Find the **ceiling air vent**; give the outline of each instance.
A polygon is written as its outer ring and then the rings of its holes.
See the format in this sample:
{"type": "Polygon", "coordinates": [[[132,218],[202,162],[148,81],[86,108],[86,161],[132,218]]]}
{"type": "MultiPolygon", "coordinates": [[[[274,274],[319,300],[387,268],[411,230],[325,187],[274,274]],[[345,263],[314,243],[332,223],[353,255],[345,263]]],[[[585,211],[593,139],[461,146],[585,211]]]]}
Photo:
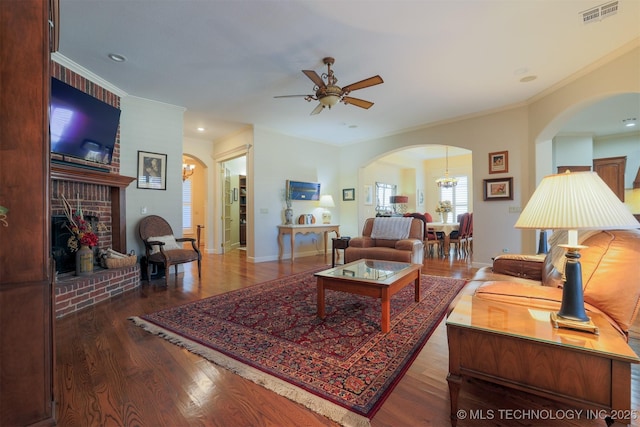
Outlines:
{"type": "Polygon", "coordinates": [[[583,24],[586,24],[599,21],[603,19],[612,15],[616,14],[618,10],[618,1],[612,1],[604,4],[587,10],[579,13],[581,14],[583,24]]]}

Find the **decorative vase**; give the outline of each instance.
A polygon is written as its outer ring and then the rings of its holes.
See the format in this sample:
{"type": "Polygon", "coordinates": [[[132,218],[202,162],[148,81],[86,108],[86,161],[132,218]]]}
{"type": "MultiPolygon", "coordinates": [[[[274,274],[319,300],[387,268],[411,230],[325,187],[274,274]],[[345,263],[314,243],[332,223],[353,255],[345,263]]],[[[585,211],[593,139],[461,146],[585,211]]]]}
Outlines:
{"type": "Polygon", "coordinates": [[[293,220],[293,211],[291,208],[287,208],[286,210],[285,208],[285,225],[291,225],[293,220]]]}
{"type": "Polygon", "coordinates": [[[442,212],[441,214],[441,218],[442,222],[446,224],[448,221],[448,213],[446,212],[442,212]]]}
{"type": "Polygon", "coordinates": [[[89,246],[85,245],[81,245],[79,249],[76,254],[76,276],[85,276],[89,275],[93,273],[93,252],[89,246]]]}

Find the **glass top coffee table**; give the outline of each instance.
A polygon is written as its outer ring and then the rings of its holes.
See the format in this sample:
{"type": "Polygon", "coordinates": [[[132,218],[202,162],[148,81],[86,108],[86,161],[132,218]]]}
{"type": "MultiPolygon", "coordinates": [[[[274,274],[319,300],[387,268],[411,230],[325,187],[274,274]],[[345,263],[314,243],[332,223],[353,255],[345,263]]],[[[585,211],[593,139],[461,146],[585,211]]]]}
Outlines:
{"type": "Polygon", "coordinates": [[[325,319],[325,290],[329,289],[354,294],[379,298],[382,302],[381,328],[384,333],[390,332],[390,297],[410,283],[414,283],[415,291],[415,301],[419,302],[420,288],[420,279],[422,264],[414,264],[397,262],[362,259],[343,265],[316,273],[317,283],[317,309],[318,315],[321,319],[325,319]]]}

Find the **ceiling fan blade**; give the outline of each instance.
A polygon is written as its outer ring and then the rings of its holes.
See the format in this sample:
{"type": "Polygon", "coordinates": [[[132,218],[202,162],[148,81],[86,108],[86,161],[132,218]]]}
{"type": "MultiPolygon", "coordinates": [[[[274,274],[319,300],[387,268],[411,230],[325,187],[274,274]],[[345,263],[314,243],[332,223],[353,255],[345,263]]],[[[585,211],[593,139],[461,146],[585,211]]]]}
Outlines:
{"type": "Polygon", "coordinates": [[[280,96],[274,96],[274,98],[284,98],[301,97],[310,97],[314,95],[282,95],[280,96]]]}
{"type": "Polygon", "coordinates": [[[315,109],[310,113],[310,115],[314,115],[318,114],[324,109],[324,105],[320,103],[319,103],[315,109]]]}
{"type": "Polygon", "coordinates": [[[310,79],[320,88],[324,88],[325,84],[320,76],[313,70],[302,70],[303,73],[310,79]]]}
{"type": "Polygon", "coordinates": [[[352,84],[351,84],[342,88],[343,92],[348,93],[348,92],[368,87],[383,83],[383,79],[378,75],[375,76],[352,84]]]}
{"type": "Polygon", "coordinates": [[[374,103],[372,102],[356,98],[345,96],[342,101],[346,104],[354,105],[360,107],[360,108],[369,109],[374,103]]]}

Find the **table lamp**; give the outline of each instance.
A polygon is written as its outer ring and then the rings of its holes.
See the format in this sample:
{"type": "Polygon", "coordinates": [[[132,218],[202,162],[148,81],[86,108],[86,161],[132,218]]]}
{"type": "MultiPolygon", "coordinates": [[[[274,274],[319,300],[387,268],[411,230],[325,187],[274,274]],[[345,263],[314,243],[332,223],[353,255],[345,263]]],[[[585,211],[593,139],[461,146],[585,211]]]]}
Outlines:
{"type": "Polygon", "coordinates": [[[390,203],[394,205],[394,213],[398,213],[403,214],[406,212],[406,205],[408,202],[408,196],[396,195],[398,196],[391,196],[390,199],[390,203]]]}
{"type": "Polygon", "coordinates": [[[324,224],[331,224],[331,212],[327,208],[335,207],[334,201],[331,195],[321,195],[319,202],[319,206],[325,208],[322,214],[322,220],[324,224]]]}
{"type": "Polygon", "coordinates": [[[593,332],[597,334],[599,330],[585,313],[580,256],[579,251],[585,247],[578,244],[578,230],[604,230],[640,228],[640,224],[615,194],[595,172],[568,172],[560,174],[547,176],[541,181],[515,224],[515,228],[553,230],[568,230],[568,243],[559,246],[566,249],[565,280],[563,288],[561,308],[558,313],[551,313],[551,320],[554,326],[593,332]]]}

